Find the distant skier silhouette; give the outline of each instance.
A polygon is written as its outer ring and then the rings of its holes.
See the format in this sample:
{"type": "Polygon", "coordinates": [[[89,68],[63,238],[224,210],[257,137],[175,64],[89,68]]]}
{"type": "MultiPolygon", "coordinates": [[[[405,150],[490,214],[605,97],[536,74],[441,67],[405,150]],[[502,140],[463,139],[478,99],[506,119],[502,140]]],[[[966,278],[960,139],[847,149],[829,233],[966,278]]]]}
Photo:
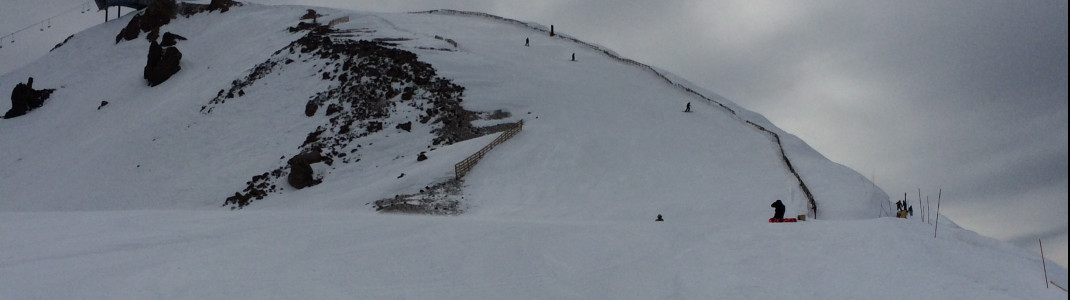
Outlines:
{"type": "Polygon", "coordinates": [[[683,112],[691,112],[691,104],[689,101],[686,105],[685,111],[683,112]]]}
{"type": "Polygon", "coordinates": [[[664,221],[662,215],[660,214],[658,214],[655,221],[664,221]]]}

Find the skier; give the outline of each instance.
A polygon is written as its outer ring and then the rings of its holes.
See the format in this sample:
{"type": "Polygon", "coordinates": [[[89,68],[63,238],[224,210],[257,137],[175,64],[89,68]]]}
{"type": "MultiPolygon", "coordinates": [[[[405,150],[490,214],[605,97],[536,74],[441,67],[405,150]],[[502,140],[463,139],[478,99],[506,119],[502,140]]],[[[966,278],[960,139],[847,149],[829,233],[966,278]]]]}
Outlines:
{"type": "Polygon", "coordinates": [[[525,38],[525,46],[529,46],[529,39],[527,38],[525,38]]]}
{"type": "Polygon", "coordinates": [[[774,222],[782,222],[785,211],[785,207],[781,200],[778,199],[770,205],[775,209],[775,211],[773,219],[774,222]]]}
{"type": "Polygon", "coordinates": [[[686,105],[685,112],[691,112],[691,104],[689,101],[686,105]]]}
{"type": "Polygon", "coordinates": [[[664,221],[662,215],[660,214],[658,214],[655,221],[664,221]]]}

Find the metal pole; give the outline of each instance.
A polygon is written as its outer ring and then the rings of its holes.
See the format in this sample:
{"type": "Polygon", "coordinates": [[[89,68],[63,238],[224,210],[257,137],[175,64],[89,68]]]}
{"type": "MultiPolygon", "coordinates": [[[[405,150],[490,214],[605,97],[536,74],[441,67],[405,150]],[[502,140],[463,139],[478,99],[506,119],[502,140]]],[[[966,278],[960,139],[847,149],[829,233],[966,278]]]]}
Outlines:
{"type": "Polygon", "coordinates": [[[1048,277],[1046,271],[1046,263],[1043,252],[1043,248],[1042,243],[1040,239],[1038,239],[1038,243],[1040,247],[1042,264],[1044,272],[1046,288],[1050,288],[1049,284],[1047,283],[1049,282],[1048,277]]]}
{"type": "Polygon", "coordinates": [[[942,191],[942,189],[941,188],[938,192],[938,208],[937,212],[936,223],[934,227],[934,238],[936,238],[936,236],[938,228],[938,222],[940,214],[939,215],[940,206],[940,202],[942,191]]]}

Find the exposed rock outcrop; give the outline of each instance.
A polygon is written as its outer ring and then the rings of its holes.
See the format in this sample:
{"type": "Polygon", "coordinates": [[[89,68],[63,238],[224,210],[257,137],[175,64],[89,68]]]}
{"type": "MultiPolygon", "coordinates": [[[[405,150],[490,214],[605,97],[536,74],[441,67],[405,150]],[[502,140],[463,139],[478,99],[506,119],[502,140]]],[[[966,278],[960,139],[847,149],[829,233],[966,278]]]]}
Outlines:
{"type": "Polygon", "coordinates": [[[11,109],[4,114],[3,118],[8,119],[24,115],[34,109],[41,107],[55,89],[47,89],[37,90],[33,89],[33,78],[29,77],[26,83],[18,83],[13,89],[11,95],[11,109]]]}
{"type": "Polygon", "coordinates": [[[325,159],[319,151],[297,154],[286,162],[290,168],[290,172],[287,179],[289,184],[295,188],[300,189],[321,183],[321,179],[316,177],[312,168],[311,164],[323,162],[325,159]]]}
{"type": "Polygon", "coordinates": [[[160,27],[167,24],[178,15],[181,6],[172,0],[158,0],[149,5],[144,11],[132,17],[127,25],[116,37],[116,43],[126,40],[132,40],[137,38],[143,31],[149,34],[145,37],[150,40],[156,40],[159,34],[160,27]]]}
{"type": "Polygon", "coordinates": [[[164,34],[163,43],[151,42],[146,64],[144,68],[143,78],[147,80],[149,86],[155,86],[167,80],[181,69],[180,64],[182,54],[175,45],[177,40],[185,40],[185,38],[168,32],[164,34]]]}
{"type": "MultiPolygon", "coordinates": [[[[248,184],[246,191],[228,199],[224,205],[236,209],[249,204],[247,200],[261,198],[246,196],[257,187],[272,186],[285,176],[290,185],[296,188],[305,188],[319,183],[325,174],[314,174],[310,165],[321,160],[328,165],[335,161],[342,164],[360,163],[362,150],[372,143],[365,143],[363,138],[388,131],[392,127],[409,133],[421,128],[433,133],[425,148],[433,150],[435,146],[451,144],[488,133],[485,128],[473,126],[470,122],[490,113],[478,113],[466,110],[461,105],[465,88],[437,75],[436,70],[428,63],[420,61],[415,53],[403,50],[393,43],[408,40],[403,38],[391,39],[355,40],[349,38],[364,32],[360,31],[340,31],[318,23],[301,22],[288,31],[303,34],[289,45],[275,52],[272,57],[254,67],[244,77],[233,80],[230,88],[219,90],[215,98],[201,108],[201,113],[210,114],[218,106],[227,105],[256,90],[258,81],[273,73],[284,72],[292,64],[316,67],[314,79],[332,82],[326,90],[317,92],[308,99],[300,113],[310,117],[326,117],[326,122],[307,134],[303,143],[297,147],[302,154],[290,159],[266,176],[255,176],[248,184]],[[402,109],[419,113],[405,119],[395,118],[395,113],[402,109]],[[347,39],[335,38],[341,34],[346,35],[347,39]]],[[[311,19],[319,16],[314,10],[304,16],[311,19]]],[[[422,154],[417,160],[427,159],[427,154],[422,154]]]]}

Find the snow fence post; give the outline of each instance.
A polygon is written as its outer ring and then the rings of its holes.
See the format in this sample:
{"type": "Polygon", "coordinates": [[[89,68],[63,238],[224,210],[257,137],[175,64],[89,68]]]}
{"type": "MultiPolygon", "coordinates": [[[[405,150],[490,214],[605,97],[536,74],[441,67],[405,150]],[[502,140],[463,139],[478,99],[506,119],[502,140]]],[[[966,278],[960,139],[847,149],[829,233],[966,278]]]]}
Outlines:
{"type": "Polygon", "coordinates": [[[1045,282],[1046,288],[1050,288],[1049,283],[1048,285],[1049,280],[1046,271],[1046,262],[1044,256],[1042,243],[1041,239],[1038,239],[1038,243],[1040,248],[1041,258],[1043,268],[1044,272],[1045,282]]]}
{"type": "MultiPolygon", "coordinates": [[[[921,191],[919,186],[918,190],[919,202],[919,211],[920,209],[922,204],[921,201],[921,191]]],[[[924,216],[921,216],[920,220],[924,223],[924,216]]],[[[919,213],[920,215],[920,212],[919,213]]]]}
{"type": "Polygon", "coordinates": [[[938,227],[939,214],[940,206],[940,201],[942,193],[942,189],[941,188],[938,192],[938,206],[937,215],[934,227],[934,238],[936,238],[938,227]]]}

